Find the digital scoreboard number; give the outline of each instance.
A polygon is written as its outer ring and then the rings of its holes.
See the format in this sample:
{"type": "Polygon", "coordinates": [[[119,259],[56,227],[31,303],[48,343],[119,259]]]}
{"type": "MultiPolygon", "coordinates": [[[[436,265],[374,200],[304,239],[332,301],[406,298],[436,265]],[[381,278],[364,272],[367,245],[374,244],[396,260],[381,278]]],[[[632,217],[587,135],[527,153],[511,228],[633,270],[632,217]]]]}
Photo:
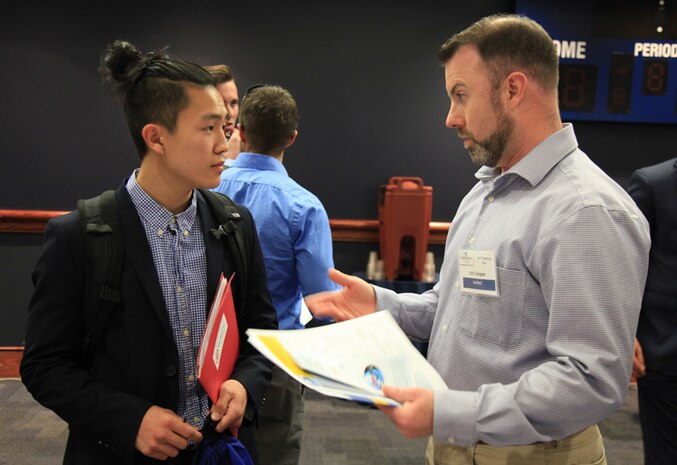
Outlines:
{"type": "Polygon", "coordinates": [[[677,0],[596,1],[572,0],[565,2],[547,2],[536,0],[517,0],[517,13],[526,15],[541,24],[554,39],[560,58],[560,79],[558,91],[560,109],[563,120],[669,123],[677,124],[677,0]]]}

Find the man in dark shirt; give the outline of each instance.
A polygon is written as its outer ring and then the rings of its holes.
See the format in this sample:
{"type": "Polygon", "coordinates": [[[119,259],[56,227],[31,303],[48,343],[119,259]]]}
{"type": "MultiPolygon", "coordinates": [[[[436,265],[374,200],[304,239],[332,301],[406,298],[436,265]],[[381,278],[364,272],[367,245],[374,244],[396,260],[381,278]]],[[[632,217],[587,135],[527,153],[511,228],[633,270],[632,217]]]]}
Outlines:
{"type": "Polygon", "coordinates": [[[640,418],[642,426],[645,456],[645,465],[674,464],[677,456],[677,376],[677,157],[658,164],[637,170],[632,175],[628,191],[649,222],[652,242],[650,252],[648,276],[639,319],[633,372],[637,379],[640,418]]]}

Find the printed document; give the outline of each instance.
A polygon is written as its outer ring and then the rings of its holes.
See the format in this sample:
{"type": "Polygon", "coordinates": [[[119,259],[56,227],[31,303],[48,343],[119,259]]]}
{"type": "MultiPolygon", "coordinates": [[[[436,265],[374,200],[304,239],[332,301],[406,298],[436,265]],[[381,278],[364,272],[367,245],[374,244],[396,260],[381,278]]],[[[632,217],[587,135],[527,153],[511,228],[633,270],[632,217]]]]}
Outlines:
{"type": "Polygon", "coordinates": [[[400,406],[398,402],[384,396],[381,391],[382,384],[400,387],[421,387],[436,390],[446,390],[447,387],[441,377],[412,344],[388,311],[380,311],[369,315],[320,327],[297,330],[274,330],[248,329],[246,333],[250,343],[269,359],[295,379],[306,386],[325,395],[361,402],[381,405],[400,406]]]}

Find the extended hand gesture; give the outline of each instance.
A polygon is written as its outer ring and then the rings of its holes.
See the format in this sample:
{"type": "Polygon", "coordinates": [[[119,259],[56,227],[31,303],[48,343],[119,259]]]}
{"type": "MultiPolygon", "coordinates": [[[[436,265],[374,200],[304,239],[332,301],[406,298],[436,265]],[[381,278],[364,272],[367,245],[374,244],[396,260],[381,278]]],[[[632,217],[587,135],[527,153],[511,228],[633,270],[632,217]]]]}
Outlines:
{"type": "Polygon", "coordinates": [[[306,304],[315,317],[320,318],[329,317],[338,322],[373,313],[376,309],[376,299],[373,287],[365,281],[357,277],[345,274],[332,268],[328,270],[329,276],[334,282],[342,286],[342,290],[323,292],[304,297],[306,304]]]}

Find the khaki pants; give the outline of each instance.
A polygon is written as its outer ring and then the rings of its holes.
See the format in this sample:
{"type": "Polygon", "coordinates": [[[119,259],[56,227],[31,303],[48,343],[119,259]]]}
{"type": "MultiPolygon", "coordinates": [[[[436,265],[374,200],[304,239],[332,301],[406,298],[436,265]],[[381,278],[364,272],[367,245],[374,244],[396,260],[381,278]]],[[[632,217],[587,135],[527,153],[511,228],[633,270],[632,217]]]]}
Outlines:
{"type": "Polygon", "coordinates": [[[437,442],[430,438],[426,452],[426,465],[433,465],[549,465],[607,465],[603,443],[598,427],[594,425],[578,433],[556,441],[537,443],[528,445],[496,447],[481,443],[468,447],[452,446],[437,442]]]}

